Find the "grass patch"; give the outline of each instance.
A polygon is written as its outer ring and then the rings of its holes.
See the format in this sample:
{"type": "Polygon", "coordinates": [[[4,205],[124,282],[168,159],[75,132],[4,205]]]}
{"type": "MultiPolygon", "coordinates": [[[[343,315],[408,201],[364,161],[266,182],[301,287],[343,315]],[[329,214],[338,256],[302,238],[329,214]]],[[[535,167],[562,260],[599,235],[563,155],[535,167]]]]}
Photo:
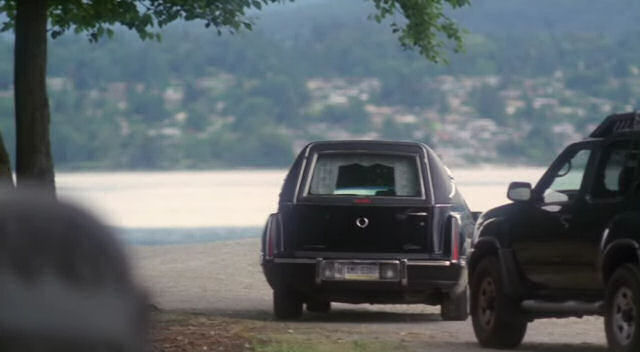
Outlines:
{"type": "Polygon", "coordinates": [[[404,351],[406,350],[402,345],[388,341],[369,339],[364,340],[360,339],[344,339],[338,338],[324,339],[317,337],[308,336],[282,335],[270,335],[267,337],[261,337],[253,342],[255,352],[375,352],[404,351]]]}
{"type": "Polygon", "coordinates": [[[292,325],[268,321],[256,321],[223,317],[207,314],[172,312],[159,312],[152,315],[152,343],[154,352],[193,352],[197,351],[244,352],[370,352],[407,351],[407,346],[400,341],[393,341],[357,332],[328,328],[319,328],[315,326],[296,326],[294,331],[292,325]]]}

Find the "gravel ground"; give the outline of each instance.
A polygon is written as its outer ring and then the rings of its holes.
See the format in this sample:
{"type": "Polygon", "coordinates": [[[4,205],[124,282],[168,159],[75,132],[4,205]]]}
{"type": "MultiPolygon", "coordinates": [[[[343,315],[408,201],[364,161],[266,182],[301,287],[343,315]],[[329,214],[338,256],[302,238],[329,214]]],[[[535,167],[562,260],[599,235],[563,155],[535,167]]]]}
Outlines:
{"type": "MultiPolygon", "coordinates": [[[[417,306],[359,305],[335,304],[331,313],[327,315],[305,314],[301,322],[274,322],[271,313],[271,291],[264,278],[258,263],[259,239],[242,240],[201,244],[162,246],[131,246],[129,250],[137,277],[150,293],[154,303],[162,310],[198,312],[224,317],[258,322],[274,333],[306,334],[334,339],[356,340],[365,339],[400,341],[408,350],[436,352],[441,351],[482,351],[476,343],[470,322],[444,322],[440,320],[438,307],[417,306]]],[[[523,345],[517,350],[522,351],[594,352],[606,350],[602,318],[587,317],[582,319],[544,319],[530,324],[523,345]]]]}

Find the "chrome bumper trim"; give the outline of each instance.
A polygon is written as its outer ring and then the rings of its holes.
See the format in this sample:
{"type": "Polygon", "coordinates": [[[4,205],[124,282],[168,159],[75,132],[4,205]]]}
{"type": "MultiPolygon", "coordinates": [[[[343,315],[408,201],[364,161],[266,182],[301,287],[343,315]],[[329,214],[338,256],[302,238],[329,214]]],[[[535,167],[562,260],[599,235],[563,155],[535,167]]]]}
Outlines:
{"type": "Polygon", "coordinates": [[[435,261],[408,261],[407,265],[414,266],[450,266],[452,262],[448,261],[442,260],[439,260],[435,261]]]}
{"type": "MultiPolygon", "coordinates": [[[[448,266],[452,265],[452,262],[447,260],[413,260],[401,259],[400,261],[396,260],[374,260],[376,259],[368,260],[353,260],[339,259],[332,261],[341,262],[364,263],[397,263],[399,262],[405,265],[412,266],[448,266]]],[[[272,262],[279,263],[292,263],[315,264],[325,259],[319,258],[274,258],[272,262]]],[[[464,262],[460,262],[461,265],[464,266],[464,262]]]]}
{"type": "Polygon", "coordinates": [[[273,262],[278,263],[299,263],[310,264],[314,264],[316,263],[316,259],[302,258],[275,258],[274,257],[273,262]]]}

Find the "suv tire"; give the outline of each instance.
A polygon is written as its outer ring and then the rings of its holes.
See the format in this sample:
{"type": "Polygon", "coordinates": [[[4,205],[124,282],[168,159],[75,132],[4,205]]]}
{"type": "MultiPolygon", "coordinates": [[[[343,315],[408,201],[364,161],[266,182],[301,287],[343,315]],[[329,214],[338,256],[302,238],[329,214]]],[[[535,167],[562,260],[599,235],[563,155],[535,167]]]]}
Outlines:
{"type": "Polygon", "coordinates": [[[502,279],[498,262],[494,256],[483,258],[474,272],[471,282],[471,308],[472,322],[475,335],[481,346],[485,347],[505,349],[517,347],[522,341],[526,332],[527,322],[522,316],[518,304],[519,302],[504,294],[502,279]]]}
{"type": "Polygon", "coordinates": [[[640,350],[640,272],[637,267],[630,264],[626,264],[619,267],[614,273],[608,283],[606,292],[605,303],[605,330],[608,343],[610,350],[616,352],[628,352],[640,350]]]}
{"type": "Polygon", "coordinates": [[[464,290],[458,293],[453,295],[446,298],[441,305],[441,316],[443,320],[448,321],[464,321],[468,318],[469,312],[469,290],[468,286],[465,286],[464,290]]]}
{"type": "Polygon", "coordinates": [[[289,320],[301,318],[303,305],[302,301],[297,293],[293,291],[284,289],[273,290],[273,304],[275,317],[279,320],[289,320]]]}
{"type": "Polygon", "coordinates": [[[331,302],[329,301],[315,300],[310,300],[306,303],[306,307],[307,311],[315,313],[329,313],[331,309],[331,302]]]}

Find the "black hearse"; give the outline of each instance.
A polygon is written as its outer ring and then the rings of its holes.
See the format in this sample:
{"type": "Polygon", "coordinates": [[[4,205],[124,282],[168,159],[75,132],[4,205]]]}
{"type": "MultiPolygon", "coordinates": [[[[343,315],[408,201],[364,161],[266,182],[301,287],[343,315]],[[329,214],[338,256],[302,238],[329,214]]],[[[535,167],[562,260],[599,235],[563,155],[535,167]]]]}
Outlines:
{"type": "Polygon", "coordinates": [[[378,141],[327,141],[308,144],[298,155],[286,177],[280,195],[278,212],[269,216],[262,238],[262,267],[267,280],[273,290],[274,314],[281,320],[301,317],[303,303],[310,312],[329,312],[332,302],[357,303],[391,303],[441,305],[441,314],[444,320],[466,320],[468,295],[466,265],[467,241],[473,230],[473,218],[449,171],[429,147],[421,143],[378,141]]]}

